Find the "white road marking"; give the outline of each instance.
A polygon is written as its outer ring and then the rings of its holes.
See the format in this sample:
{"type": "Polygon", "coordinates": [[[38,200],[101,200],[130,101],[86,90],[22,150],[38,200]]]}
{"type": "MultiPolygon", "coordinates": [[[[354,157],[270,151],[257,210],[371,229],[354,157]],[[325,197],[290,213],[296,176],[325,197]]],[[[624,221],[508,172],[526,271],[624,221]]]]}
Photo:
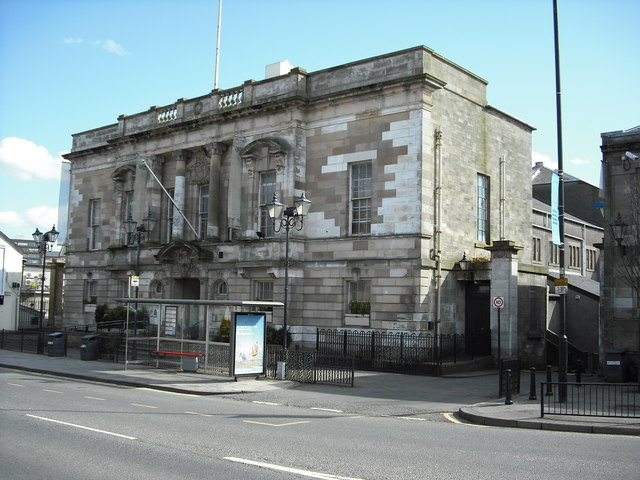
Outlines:
{"type": "Polygon", "coordinates": [[[258,401],[254,401],[251,403],[258,404],[268,405],[275,406],[279,406],[282,404],[271,402],[258,401]]]}
{"type": "Polygon", "coordinates": [[[29,414],[26,414],[26,416],[37,419],[68,426],[72,427],[109,435],[128,439],[134,440],[137,438],[129,436],[107,431],[88,427],[61,421],[29,414]]]}
{"type": "Polygon", "coordinates": [[[341,410],[326,408],[314,407],[310,407],[310,409],[315,410],[331,412],[339,413],[343,413],[343,411],[341,410]]]}
{"type": "Polygon", "coordinates": [[[233,457],[224,457],[225,460],[228,460],[233,462],[256,466],[269,469],[291,473],[314,478],[329,480],[363,480],[350,477],[339,476],[323,473],[304,470],[272,464],[233,457]]]}

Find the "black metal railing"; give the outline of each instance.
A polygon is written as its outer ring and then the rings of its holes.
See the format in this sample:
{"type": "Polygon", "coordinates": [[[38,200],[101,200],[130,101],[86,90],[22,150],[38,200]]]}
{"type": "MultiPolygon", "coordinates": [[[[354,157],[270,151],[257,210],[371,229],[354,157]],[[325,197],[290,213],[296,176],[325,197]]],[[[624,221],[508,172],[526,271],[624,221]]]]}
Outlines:
{"type": "Polygon", "coordinates": [[[355,374],[354,359],[349,357],[329,355],[315,351],[297,350],[285,350],[281,347],[271,346],[267,349],[266,368],[266,377],[276,378],[278,362],[286,362],[285,379],[298,382],[349,386],[353,387],[355,374]]]}
{"type": "Polygon", "coordinates": [[[38,339],[39,335],[44,335],[44,333],[19,331],[7,331],[3,329],[0,332],[0,349],[4,349],[9,350],[27,353],[37,353],[38,347],[38,339]]]}
{"type": "Polygon", "coordinates": [[[420,333],[364,331],[351,330],[317,329],[316,349],[319,353],[354,358],[356,369],[375,370],[429,374],[437,374],[442,363],[456,363],[463,360],[472,360],[474,356],[475,346],[480,339],[469,339],[461,334],[450,335],[444,334],[436,335],[420,333]]]}
{"type": "Polygon", "coordinates": [[[542,382],[540,387],[541,417],[545,415],[564,415],[610,417],[633,418],[640,418],[640,384],[585,383],[542,382]],[[561,401],[562,389],[566,389],[566,399],[561,401]]]}

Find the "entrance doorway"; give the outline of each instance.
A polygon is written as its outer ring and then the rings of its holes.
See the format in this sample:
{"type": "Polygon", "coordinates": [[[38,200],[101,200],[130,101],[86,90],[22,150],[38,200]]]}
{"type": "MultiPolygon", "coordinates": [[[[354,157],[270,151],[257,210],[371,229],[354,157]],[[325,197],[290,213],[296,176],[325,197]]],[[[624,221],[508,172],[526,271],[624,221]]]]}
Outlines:
{"type": "Polygon", "coordinates": [[[466,283],[465,296],[465,341],[467,353],[473,353],[474,356],[484,356],[491,355],[490,309],[490,285],[481,283],[466,283]]]}

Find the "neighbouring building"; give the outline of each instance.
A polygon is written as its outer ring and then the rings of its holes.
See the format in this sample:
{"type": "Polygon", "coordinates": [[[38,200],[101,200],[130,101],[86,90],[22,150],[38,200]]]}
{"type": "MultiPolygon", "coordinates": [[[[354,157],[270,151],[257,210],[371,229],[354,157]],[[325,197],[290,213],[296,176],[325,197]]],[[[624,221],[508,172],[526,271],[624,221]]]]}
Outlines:
{"type": "MultiPolygon", "coordinates": [[[[582,351],[581,360],[588,362],[582,366],[593,368],[598,367],[592,360],[599,351],[599,314],[600,282],[602,274],[602,259],[603,225],[600,192],[599,188],[565,173],[564,180],[565,215],[564,220],[565,250],[565,274],[569,281],[569,291],[566,297],[566,315],[567,335],[570,347],[570,362],[578,358],[577,353],[582,351]]],[[[560,296],[554,293],[554,281],[560,277],[559,246],[552,243],[551,218],[551,179],[553,171],[539,162],[532,168],[533,221],[532,226],[532,263],[546,267],[549,273],[548,284],[550,292],[549,299],[547,340],[549,341],[548,358],[551,363],[556,364],[558,338],[561,330],[560,308],[559,304],[560,296]]]]}
{"type": "Polygon", "coordinates": [[[640,358],[640,159],[640,126],[627,130],[601,133],[602,166],[604,185],[604,221],[605,225],[604,248],[604,275],[601,287],[601,350],[602,364],[606,367],[608,362],[620,362],[625,378],[638,378],[640,358]],[[611,355],[618,358],[607,359],[611,355]]]}
{"type": "MultiPolygon", "coordinates": [[[[479,344],[477,351],[496,354],[500,342],[502,358],[519,355],[529,364],[544,364],[544,340],[547,318],[547,267],[532,260],[531,126],[487,104],[486,81],[425,47],[417,47],[310,73],[300,68],[267,68],[277,76],[197,97],[132,115],[121,115],[116,123],[75,134],[69,159],[71,174],[65,284],[65,323],[89,323],[98,304],[114,305],[114,299],[128,295],[129,275],[139,273],[138,297],[155,298],[283,300],[284,286],[285,231],[275,232],[265,209],[275,194],[287,206],[303,193],[313,202],[302,229],[290,231],[289,321],[294,342],[313,343],[317,327],[417,332],[462,333],[479,344]],[[126,233],[128,218],[142,225],[144,219],[157,219],[153,231],[126,233]],[[500,297],[505,301],[499,315],[491,300],[500,297]]],[[[228,312],[220,309],[209,318],[192,318],[192,331],[218,325],[228,312]]],[[[273,322],[282,323],[282,312],[275,311],[273,322]]]]}
{"type": "Polygon", "coordinates": [[[17,330],[18,326],[18,319],[20,304],[20,294],[21,280],[23,265],[23,254],[21,249],[11,240],[4,233],[0,232],[0,330],[17,330]]]}

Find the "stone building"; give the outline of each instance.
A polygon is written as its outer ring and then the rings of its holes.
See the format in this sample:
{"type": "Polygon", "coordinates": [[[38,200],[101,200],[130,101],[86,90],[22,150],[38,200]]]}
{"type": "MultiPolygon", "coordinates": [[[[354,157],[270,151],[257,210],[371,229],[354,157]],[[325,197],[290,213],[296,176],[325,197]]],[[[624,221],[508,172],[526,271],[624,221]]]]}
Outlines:
{"type": "MultiPolygon", "coordinates": [[[[603,161],[605,234],[604,239],[604,276],[601,285],[601,363],[606,366],[608,352],[621,352],[625,378],[638,378],[640,359],[640,160],[640,126],[627,130],[601,133],[603,161]]],[[[618,358],[611,361],[622,361],[618,358]]]]}
{"type": "MultiPolygon", "coordinates": [[[[65,289],[65,322],[90,322],[94,304],[109,304],[127,293],[128,274],[140,272],[139,297],[283,300],[285,243],[284,232],[276,233],[265,211],[274,194],[287,206],[303,193],[313,202],[302,229],[290,231],[289,320],[294,342],[313,343],[316,327],[457,333],[479,338],[491,331],[483,348],[496,354],[498,315],[491,298],[503,297],[501,340],[503,357],[519,354],[534,363],[543,358],[547,292],[545,267],[534,265],[531,256],[531,126],[487,104],[486,81],[422,46],[310,73],[300,68],[276,70],[279,75],[158,108],[119,117],[117,123],[73,135],[73,151],[65,156],[71,163],[71,189],[65,289]],[[159,221],[143,238],[126,234],[125,221],[130,216],[139,223],[150,215],[159,221]]],[[[219,311],[206,320],[214,327],[227,313],[219,311]]],[[[274,323],[282,323],[281,312],[274,312],[274,323]]]]}
{"type": "MultiPolygon", "coordinates": [[[[600,281],[602,274],[602,259],[603,225],[600,193],[599,188],[565,173],[564,182],[565,215],[564,220],[565,248],[565,274],[569,281],[565,304],[567,333],[570,347],[569,359],[572,364],[577,352],[596,355],[599,351],[599,315],[600,281]]],[[[557,346],[560,328],[560,296],[554,293],[554,281],[560,277],[559,246],[553,244],[551,228],[551,178],[553,171],[543,166],[542,162],[538,162],[532,169],[533,218],[532,227],[532,263],[548,268],[548,285],[551,293],[549,297],[547,339],[551,345],[557,346]]],[[[554,364],[555,353],[551,347],[548,358],[554,364]]],[[[591,362],[591,355],[587,355],[588,364],[583,366],[596,367],[591,362]]]]}

